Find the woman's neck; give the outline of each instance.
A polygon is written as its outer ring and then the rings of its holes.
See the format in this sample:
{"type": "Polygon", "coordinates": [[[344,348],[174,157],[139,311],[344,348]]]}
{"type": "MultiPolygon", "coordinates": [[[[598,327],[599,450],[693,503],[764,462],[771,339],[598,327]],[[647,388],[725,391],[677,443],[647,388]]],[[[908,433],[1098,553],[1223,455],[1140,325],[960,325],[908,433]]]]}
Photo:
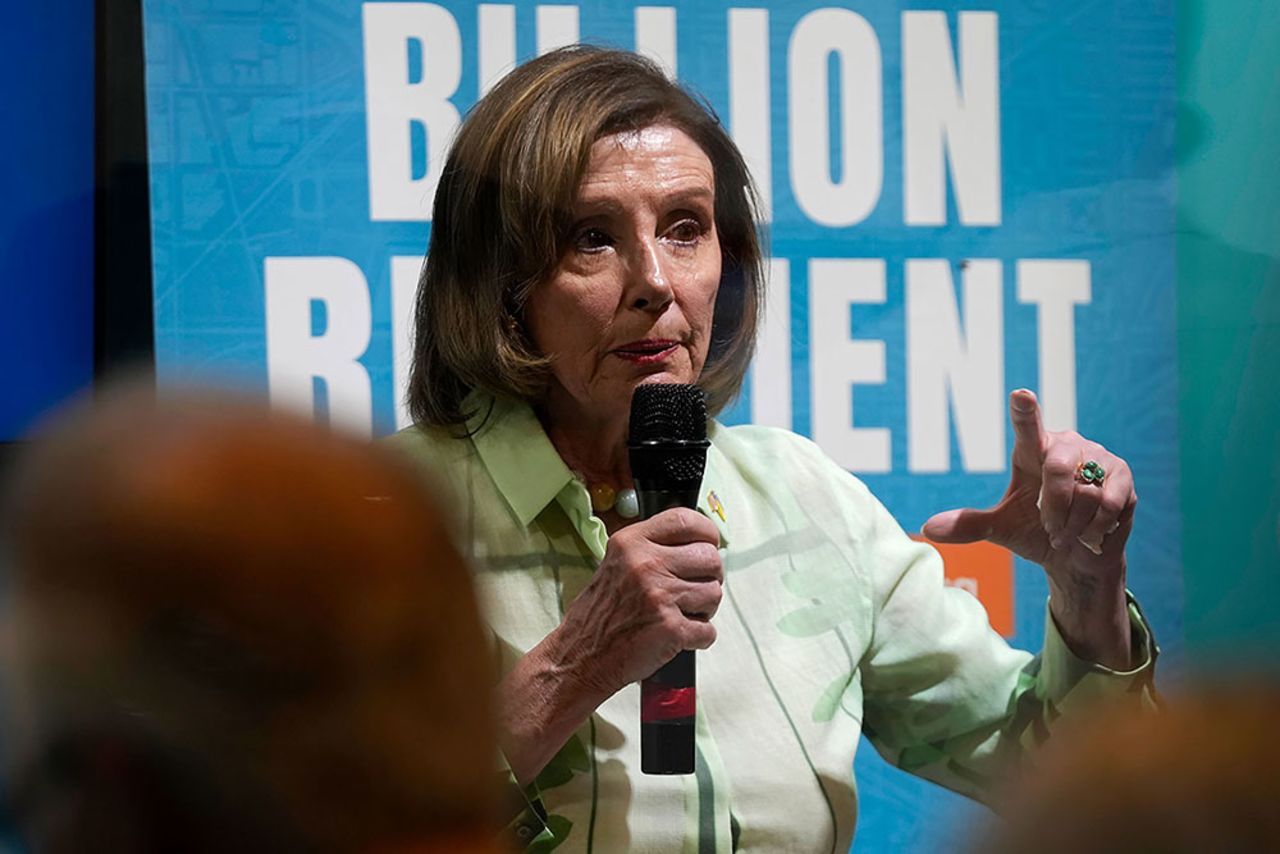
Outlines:
{"type": "Polygon", "coordinates": [[[576,409],[561,405],[552,400],[535,410],[556,451],[569,468],[582,476],[590,483],[606,483],[618,490],[632,485],[626,442],[628,412],[603,418],[593,418],[576,409]]]}

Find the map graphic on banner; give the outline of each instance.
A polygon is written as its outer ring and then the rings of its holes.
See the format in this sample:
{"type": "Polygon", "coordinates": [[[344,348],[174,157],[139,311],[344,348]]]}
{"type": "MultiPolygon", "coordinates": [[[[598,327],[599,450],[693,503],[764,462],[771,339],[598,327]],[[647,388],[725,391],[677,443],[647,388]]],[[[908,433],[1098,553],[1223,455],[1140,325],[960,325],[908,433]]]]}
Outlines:
{"type": "MultiPolygon", "coordinates": [[[[577,40],[642,50],[707,99],[749,159],[769,221],[770,285],[765,326],[746,392],[721,420],[773,424],[806,435],[865,482],[909,531],[943,508],[994,504],[1008,482],[1012,433],[1007,420],[1007,393],[1022,386],[1039,392],[1050,430],[1076,429],[1127,457],[1143,502],[1130,546],[1130,579],[1171,661],[1179,659],[1182,596],[1178,549],[1173,203],[1174,31],[1172,0],[1075,6],[1024,0],[974,2],[680,2],[667,5],[223,0],[145,0],[157,366],[162,383],[233,382],[366,435],[382,436],[408,423],[400,402],[407,365],[411,301],[428,236],[432,192],[450,136],[468,107],[515,62],[577,40]]],[[[935,850],[980,814],[965,801],[886,766],[867,749],[858,757],[859,850],[935,850]]],[[[1026,649],[1041,644],[1047,588],[1041,571],[992,546],[943,550],[951,582],[980,596],[996,629],[1026,649]]]]}

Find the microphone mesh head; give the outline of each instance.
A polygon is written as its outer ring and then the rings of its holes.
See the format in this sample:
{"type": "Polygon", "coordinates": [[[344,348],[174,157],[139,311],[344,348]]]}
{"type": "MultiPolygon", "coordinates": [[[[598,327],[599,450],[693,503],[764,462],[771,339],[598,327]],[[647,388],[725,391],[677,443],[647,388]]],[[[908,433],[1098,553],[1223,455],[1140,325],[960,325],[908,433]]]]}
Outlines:
{"type": "Polygon", "coordinates": [[[684,442],[705,440],[707,415],[704,393],[698,386],[685,384],[643,384],[634,389],[631,407],[629,438],[631,444],[659,441],[671,441],[684,442]]]}

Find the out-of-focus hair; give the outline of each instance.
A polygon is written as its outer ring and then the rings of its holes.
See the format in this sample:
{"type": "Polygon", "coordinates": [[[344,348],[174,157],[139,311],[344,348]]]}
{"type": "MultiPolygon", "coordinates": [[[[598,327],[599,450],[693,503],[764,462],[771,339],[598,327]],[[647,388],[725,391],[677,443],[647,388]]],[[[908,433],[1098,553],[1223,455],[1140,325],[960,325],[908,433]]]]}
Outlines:
{"type": "Polygon", "coordinates": [[[16,473],[6,508],[11,690],[6,751],[14,762],[17,809],[40,850],[293,850],[348,851],[475,830],[486,834],[495,819],[490,663],[467,570],[418,474],[374,448],[231,399],[179,398],[160,403],[136,391],[73,417],[39,438],[16,473]]]}
{"type": "Polygon", "coordinates": [[[1118,712],[1093,719],[1082,729],[1055,737],[1036,760],[1036,765],[999,804],[1004,815],[972,849],[983,854],[1080,854],[1131,854],[1136,851],[1166,854],[1239,853],[1275,850],[1280,843],[1280,740],[1275,737],[1276,722],[1280,719],[1280,685],[1258,682],[1215,686],[1184,697],[1170,699],[1161,714],[1138,716],[1118,712]]]}
{"type": "Polygon", "coordinates": [[[551,275],[568,243],[576,193],[587,168],[593,144],[602,137],[664,123],[680,129],[699,145],[714,167],[715,221],[722,254],[722,271],[707,362],[698,381],[707,394],[709,412],[716,414],[738,394],[752,353],[763,299],[762,255],[757,233],[755,191],[742,155],[712,112],[645,58],[629,52],[574,45],[553,51],[514,69],[477,103],[460,128],[442,171],[435,198],[429,249],[420,279],[415,311],[415,338],[408,393],[409,410],[418,424],[460,426],[472,413],[462,412],[465,397],[476,388],[536,404],[544,392],[550,375],[548,358],[534,349],[523,329],[523,311],[533,287],[551,275]]]}

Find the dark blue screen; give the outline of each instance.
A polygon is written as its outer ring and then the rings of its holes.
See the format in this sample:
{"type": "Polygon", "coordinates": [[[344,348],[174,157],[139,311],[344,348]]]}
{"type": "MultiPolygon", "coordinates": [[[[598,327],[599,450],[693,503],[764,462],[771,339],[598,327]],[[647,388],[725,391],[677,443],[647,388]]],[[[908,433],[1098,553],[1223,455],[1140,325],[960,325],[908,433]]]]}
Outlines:
{"type": "Polygon", "coordinates": [[[42,413],[92,381],[93,369],[94,32],[93,0],[45,0],[8,7],[0,34],[0,101],[6,114],[0,134],[0,327],[0,442],[20,438],[42,413]]]}

